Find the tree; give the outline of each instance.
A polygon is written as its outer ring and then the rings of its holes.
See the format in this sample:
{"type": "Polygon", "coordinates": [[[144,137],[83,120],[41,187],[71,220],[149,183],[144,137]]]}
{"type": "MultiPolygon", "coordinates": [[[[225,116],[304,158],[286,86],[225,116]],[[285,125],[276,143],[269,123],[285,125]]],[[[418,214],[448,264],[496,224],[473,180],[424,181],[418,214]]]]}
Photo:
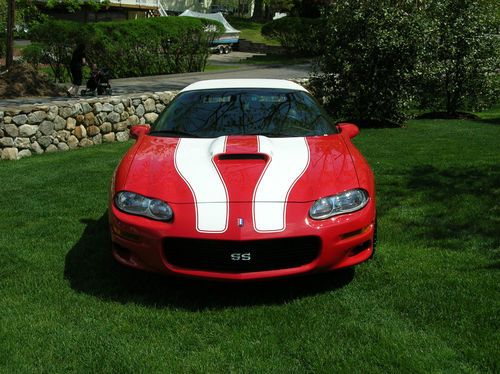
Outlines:
{"type": "Polygon", "coordinates": [[[2,47],[0,49],[0,56],[6,55],[6,65],[10,66],[13,60],[13,38],[14,28],[16,23],[20,22],[22,16],[22,12],[16,12],[16,2],[13,0],[0,0],[0,33],[4,38],[4,43],[2,43],[2,47]]]}
{"type": "Polygon", "coordinates": [[[414,96],[412,80],[416,64],[420,59],[426,35],[423,13],[413,0],[391,2],[384,0],[340,0],[333,2],[326,13],[326,30],[324,50],[319,62],[320,74],[317,79],[312,80],[319,97],[323,97],[327,108],[336,118],[346,120],[355,120],[363,122],[388,122],[401,123],[405,120],[407,110],[414,96]]]}
{"type": "Polygon", "coordinates": [[[427,11],[427,18],[432,21],[432,31],[428,35],[428,41],[427,58],[420,63],[421,77],[418,82],[420,90],[420,102],[422,107],[437,110],[445,110],[449,116],[455,116],[459,110],[473,110],[482,108],[498,99],[498,88],[495,84],[496,74],[495,70],[500,66],[499,38],[495,34],[499,24],[497,3],[493,1],[461,0],[441,0],[432,2],[427,11]]]}
{"type": "Polygon", "coordinates": [[[31,21],[43,17],[31,0],[20,0],[16,1],[12,0],[0,0],[0,35],[5,36],[5,42],[6,43],[0,43],[0,56],[6,55],[6,64],[8,68],[13,63],[13,42],[15,30],[20,30],[16,27],[23,27],[31,21]],[[5,35],[3,30],[6,30],[5,35]]]}
{"type": "Polygon", "coordinates": [[[13,37],[15,22],[15,0],[8,0],[7,12],[7,16],[6,47],[6,68],[10,68],[13,62],[13,37]]]}
{"type": "Polygon", "coordinates": [[[254,11],[252,19],[258,20],[267,19],[272,19],[275,12],[281,12],[285,11],[286,12],[291,10],[293,6],[293,0],[255,0],[254,5],[254,11]]]}
{"type": "Polygon", "coordinates": [[[321,11],[330,4],[331,0],[293,0],[292,14],[297,16],[309,18],[317,18],[321,16],[321,11]]]}
{"type": "Polygon", "coordinates": [[[320,55],[324,44],[324,24],[323,19],[317,18],[313,18],[293,17],[289,16],[274,20],[265,24],[261,29],[261,33],[264,37],[278,40],[283,48],[286,50],[287,54],[295,56],[316,56],[320,55]]]}
{"type": "Polygon", "coordinates": [[[99,0],[88,0],[84,1],[78,0],[47,0],[46,7],[53,8],[59,6],[65,7],[68,12],[74,12],[81,9],[82,7],[86,7],[95,11],[101,8],[101,6],[106,6],[110,1],[104,1],[100,2],[99,0]]]}

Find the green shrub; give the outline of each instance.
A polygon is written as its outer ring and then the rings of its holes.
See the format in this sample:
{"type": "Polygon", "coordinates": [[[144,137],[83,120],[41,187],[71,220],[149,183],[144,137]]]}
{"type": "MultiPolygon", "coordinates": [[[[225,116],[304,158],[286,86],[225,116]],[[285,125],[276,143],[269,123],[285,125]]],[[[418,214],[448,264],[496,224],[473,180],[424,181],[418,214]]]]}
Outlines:
{"type": "Polygon", "coordinates": [[[489,1],[453,0],[432,1],[426,12],[428,20],[432,20],[432,27],[428,33],[426,55],[419,65],[419,74],[416,84],[419,90],[419,101],[422,108],[437,111],[446,111],[451,117],[460,110],[476,110],[485,108],[498,101],[499,87],[496,79],[500,62],[500,38],[494,34],[499,23],[497,18],[495,22],[495,5],[489,1]]]}
{"type": "Polygon", "coordinates": [[[111,70],[113,77],[139,76],[200,71],[204,68],[209,51],[208,46],[220,29],[216,28],[212,31],[208,31],[207,26],[216,24],[211,21],[186,17],[160,17],[127,21],[98,23],[94,25],[94,35],[89,45],[87,56],[90,61],[105,65],[111,70]]]}
{"type": "Polygon", "coordinates": [[[312,80],[312,84],[318,95],[324,99],[326,107],[333,116],[341,120],[375,123],[402,123],[406,118],[407,109],[414,98],[414,92],[411,79],[415,71],[415,66],[420,57],[425,36],[425,23],[419,10],[410,6],[411,1],[391,4],[384,0],[362,1],[339,0],[333,3],[329,9],[326,20],[324,52],[320,59],[319,66],[321,73],[317,78],[312,80]]]}
{"type": "Polygon", "coordinates": [[[419,105],[422,110],[445,111],[452,117],[459,110],[476,110],[486,107],[499,99],[498,75],[500,39],[494,34],[499,22],[495,15],[496,3],[492,1],[456,0],[433,0],[426,2],[417,2],[410,0],[391,2],[384,0],[362,1],[339,0],[331,4],[326,14],[325,45],[319,64],[320,75],[312,79],[312,88],[325,101],[327,109],[338,119],[382,124],[389,122],[402,123],[407,117],[409,107],[419,105]]]}
{"type": "Polygon", "coordinates": [[[30,37],[34,45],[25,52],[24,59],[33,62],[43,62],[49,64],[57,81],[63,80],[65,70],[69,71],[69,65],[73,51],[79,43],[85,43],[87,62],[107,67],[115,78],[122,77],[139,76],[200,71],[204,68],[209,53],[208,46],[215,37],[223,29],[221,24],[207,20],[184,17],[159,17],[126,21],[97,23],[88,25],[67,21],[51,20],[37,24],[30,31],[30,37]]]}
{"type": "Polygon", "coordinates": [[[272,39],[277,39],[286,50],[288,54],[300,56],[316,56],[321,52],[324,41],[324,23],[323,19],[314,19],[295,17],[286,17],[269,22],[263,26],[261,32],[266,37],[272,39]]]}
{"type": "Polygon", "coordinates": [[[48,63],[44,51],[44,46],[36,42],[33,42],[24,48],[22,52],[23,60],[27,62],[37,69],[40,64],[48,63]]]}

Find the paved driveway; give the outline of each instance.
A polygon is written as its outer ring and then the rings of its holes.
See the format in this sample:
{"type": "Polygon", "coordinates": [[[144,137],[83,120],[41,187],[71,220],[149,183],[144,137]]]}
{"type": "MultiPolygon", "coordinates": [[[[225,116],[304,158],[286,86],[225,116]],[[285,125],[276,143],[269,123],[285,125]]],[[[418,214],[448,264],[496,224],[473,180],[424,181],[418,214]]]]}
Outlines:
{"type": "Polygon", "coordinates": [[[219,71],[206,73],[193,73],[146,77],[116,79],[111,81],[113,93],[121,94],[137,92],[174,90],[181,89],[194,82],[204,79],[258,78],[292,79],[299,78],[304,78],[308,76],[311,69],[310,65],[306,64],[305,65],[266,67],[251,66],[232,70],[219,71]]]}
{"type": "MultiPolygon", "coordinates": [[[[311,64],[300,64],[302,65],[284,66],[269,66],[239,65],[243,67],[237,69],[200,73],[192,73],[142,77],[115,79],[110,81],[114,94],[118,95],[173,90],[179,90],[192,83],[204,79],[223,79],[246,78],[298,79],[308,77],[311,70],[311,64]]],[[[55,101],[66,101],[71,99],[56,97],[49,97],[45,98],[30,98],[4,99],[0,100],[0,108],[11,107],[38,103],[43,104],[55,101]]],[[[235,62],[230,60],[236,58],[236,54],[229,54],[225,64],[231,64],[235,62]]],[[[224,61],[217,60],[216,64],[224,64],[224,61]]]]}

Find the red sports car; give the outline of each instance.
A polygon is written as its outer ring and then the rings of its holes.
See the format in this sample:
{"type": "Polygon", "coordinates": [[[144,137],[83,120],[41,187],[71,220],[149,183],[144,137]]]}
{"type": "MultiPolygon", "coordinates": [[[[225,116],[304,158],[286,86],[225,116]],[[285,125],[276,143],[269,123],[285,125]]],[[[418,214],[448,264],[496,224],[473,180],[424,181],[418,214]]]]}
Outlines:
{"type": "Polygon", "coordinates": [[[284,80],[242,79],[238,80],[213,80],[197,82],[183,89],[161,114],[152,126],[140,125],[132,127],[131,134],[137,140],[120,163],[113,178],[109,206],[109,214],[114,256],[121,264],[144,270],[202,278],[240,280],[280,277],[331,270],[355,265],[371,258],[376,241],[376,215],[374,177],[367,163],[350,139],[358,134],[358,128],[351,124],[335,125],[314,98],[300,85],[284,80]]]}

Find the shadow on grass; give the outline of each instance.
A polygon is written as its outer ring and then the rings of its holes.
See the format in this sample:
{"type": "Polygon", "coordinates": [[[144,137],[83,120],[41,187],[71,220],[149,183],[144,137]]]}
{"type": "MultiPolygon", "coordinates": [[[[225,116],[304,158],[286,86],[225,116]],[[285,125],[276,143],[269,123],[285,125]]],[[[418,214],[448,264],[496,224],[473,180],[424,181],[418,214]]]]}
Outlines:
{"type": "Polygon", "coordinates": [[[493,117],[495,118],[491,118],[475,120],[475,122],[478,122],[487,124],[500,125],[500,117],[493,117]]]}
{"type": "Polygon", "coordinates": [[[500,246],[500,232],[499,228],[500,206],[500,165],[481,165],[447,168],[440,168],[430,165],[420,165],[409,170],[385,176],[383,184],[379,184],[378,199],[379,214],[388,217],[394,227],[405,232],[404,236],[413,242],[427,247],[451,250],[477,250],[498,260],[498,250],[500,246]]]}
{"type": "Polygon", "coordinates": [[[172,277],[130,269],[120,265],[111,256],[111,240],[108,227],[107,211],[99,220],[82,220],[87,226],[80,240],[66,255],[64,275],[74,290],[95,296],[107,300],[123,303],[134,303],[156,307],[170,307],[196,311],[206,309],[221,309],[229,307],[260,305],[273,305],[286,303],[299,298],[336,290],[345,286],[351,282],[354,276],[354,270],[350,269],[330,273],[271,281],[235,283],[227,282],[219,282],[172,277]]]}
{"type": "Polygon", "coordinates": [[[291,57],[286,55],[268,54],[265,55],[256,55],[252,56],[240,61],[241,64],[260,65],[279,66],[288,65],[309,64],[313,63],[313,58],[291,57]]]}

